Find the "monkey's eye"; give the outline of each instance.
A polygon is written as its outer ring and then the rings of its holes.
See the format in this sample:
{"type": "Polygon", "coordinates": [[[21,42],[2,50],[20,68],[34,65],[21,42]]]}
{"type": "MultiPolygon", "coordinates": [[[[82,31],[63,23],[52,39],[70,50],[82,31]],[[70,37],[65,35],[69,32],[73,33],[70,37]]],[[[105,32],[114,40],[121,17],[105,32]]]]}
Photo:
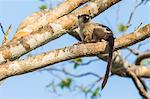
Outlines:
{"type": "Polygon", "coordinates": [[[90,18],[90,16],[87,16],[88,21],[90,18]]]}
{"type": "Polygon", "coordinates": [[[88,15],[87,17],[86,15],[86,19],[89,19],[88,15]]]}
{"type": "Polygon", "coordinates": [[[87,17],[86,15],[84,18],[85,21],[88,21],[89,19],[88,15],[87,17]]]}

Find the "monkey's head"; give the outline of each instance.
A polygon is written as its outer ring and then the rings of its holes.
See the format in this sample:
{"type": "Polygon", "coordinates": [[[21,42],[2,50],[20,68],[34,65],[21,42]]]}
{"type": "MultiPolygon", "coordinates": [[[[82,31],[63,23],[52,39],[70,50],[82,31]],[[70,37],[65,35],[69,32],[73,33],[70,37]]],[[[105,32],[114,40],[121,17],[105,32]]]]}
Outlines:
{"type": "Polygon", "coordinates": [[[82,14],[84,15],[79,15],[78,17],[78,21],[79,25],[81,23],[86,23],[90,21],[92,17],[91,16],[87,14],[82,14]]]}

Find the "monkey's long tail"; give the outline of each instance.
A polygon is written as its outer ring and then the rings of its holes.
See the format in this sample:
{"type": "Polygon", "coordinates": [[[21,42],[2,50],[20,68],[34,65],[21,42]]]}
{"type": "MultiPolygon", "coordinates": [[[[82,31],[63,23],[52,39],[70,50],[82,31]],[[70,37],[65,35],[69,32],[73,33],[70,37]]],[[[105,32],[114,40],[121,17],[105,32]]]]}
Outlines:
{"type": "Polygon", "coordinates": [[[108,80],[110,71],[111,71],[112,63],[113,52],[114,46],[114,38],[115,37],[111,36],[108,41],[109,50],[109,54],[107,66],[106,72],[104,78],[103,82],[102,83],[102,90],[104,88],[108,80]]]}

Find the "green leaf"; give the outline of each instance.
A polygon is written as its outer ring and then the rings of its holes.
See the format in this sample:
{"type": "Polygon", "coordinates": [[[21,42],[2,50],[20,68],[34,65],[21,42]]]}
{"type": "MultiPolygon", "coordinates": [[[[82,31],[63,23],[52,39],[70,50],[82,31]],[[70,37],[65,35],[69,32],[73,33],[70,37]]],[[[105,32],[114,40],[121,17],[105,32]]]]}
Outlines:
{"type": "Polygon", "coordinates": [[[47,9],[47,5],[42,5],[38,8],[41,10],[43,10],[47,9]]]}
{"type": "Polygon", "coordinates": [[[100,95],[99,92],[100,88],[96,88],[96,89],[92,94],[92,98],[94,98],[100,95]]]}
{"type": "Polygon", "coordinates": [[[74,58],[76,59],[72,59],[72,61],[74,64],[74,69],[76,69],[79,65],[80,64],[82,63],[82,59],[80,58],[74,58]]]}
{"type": "Polygon", "coordinates": [[[72,81],[72,79],[70,78],[66,78],[66,79],[61,81],[60,86],[62,88],[67,87],[65,88],[70,88],[72,81]]]}
{"type": "Polygon", "coordinates": [[[76,69],[79,65],[80,64],[76,63],[74,65],[74,69],[76,69]]]}
{"type": "Polygon", "coordinates": [[[71,60],[75,63],[79,63],[77,64],[82,63],[82,59],[80,58],[76,58],[71,60]]]}
{"type": "Polygon", "coordinates": [[[128,26],[126,25],[121,24],[119,25],[118,26],[118,31],[121,32],[125,32],[128,28],[128,26]]]}

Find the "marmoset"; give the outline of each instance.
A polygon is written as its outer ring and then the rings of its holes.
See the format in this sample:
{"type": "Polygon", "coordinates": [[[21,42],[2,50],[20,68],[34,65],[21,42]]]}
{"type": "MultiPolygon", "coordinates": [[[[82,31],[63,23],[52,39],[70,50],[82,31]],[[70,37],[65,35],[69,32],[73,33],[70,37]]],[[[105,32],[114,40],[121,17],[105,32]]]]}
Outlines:
{"type": "Polygon", "coordinates": [[[104,88],[108,80],[110,71],[111,71],[112,59],[113,55],[114,43],[114,39],[115,39],[113,35],[113,31],[112,33],[111,29],[104,25],[96,23],[92,23],[91,20],[91,16],[90,16],[87,14],[82,14],[84,15],[80,15],[79,14],[78,19],[79,35],[81,39],[82,42],[85,43],[91,43],[102,42],[100,41],[104,40],[108,42],[108,46],[109,50],[108,48],[109,53],[107,67],[103,82],[102,83],[102,89],[104,88]]]}

